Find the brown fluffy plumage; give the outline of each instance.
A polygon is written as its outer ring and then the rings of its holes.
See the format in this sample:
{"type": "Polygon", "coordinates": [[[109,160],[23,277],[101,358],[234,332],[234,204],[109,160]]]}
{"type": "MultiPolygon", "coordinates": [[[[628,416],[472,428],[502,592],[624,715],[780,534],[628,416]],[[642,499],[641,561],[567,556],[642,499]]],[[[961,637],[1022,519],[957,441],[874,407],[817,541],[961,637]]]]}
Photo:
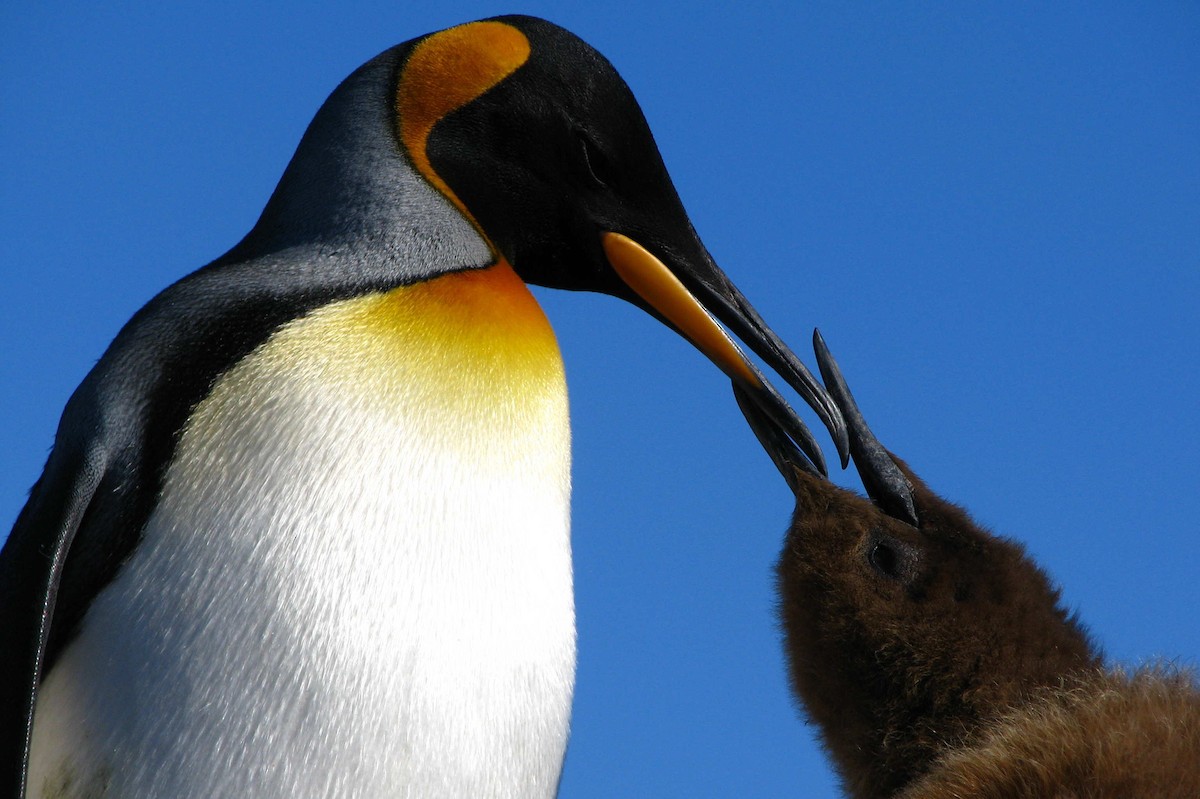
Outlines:
{"type": "Polygon", "coordinates": [[[1062,685],[1038,693],[1027,702],[981,728],[970,745],[947,750],[924,776],[899,795],[904,799],[1007,799],[1011,797],[1060,797],[1064,799],[1194,799],[1200,796],[1200,692],[1191,676],[1178,671],[1150,668],[1133,673],[1096,671],[1064,678],[1062,685]]]}
{"type": "MultiPolygon", "coordinates": [[[[1200,797],[1200,688],[1191,672],[1161,667],[1133,672],[1106,669],[1079,622],[1062,608],[1057,590],[1018,544],[994,536],[975,523],[964,510],[938,497],[902,463],[878,447],[847,392],[830,386],[850,425],[854,457],[872,499],[867,499],[799,470],[790,481],[796,495],[796,510],[778,565],[780,611],[793,688],[836,766],[847,796],[916,799],[965,799],[969,797],[1200,797]],[[877,472],[891,469],[910,495],[917,526],[893,517],[899,504],[877,472]]],[[[830,356],[817,344],[827,384],[842,381],[830,356]]],[[[789,460],[776,441],[763,440],[778,462],[789,460]]]]}

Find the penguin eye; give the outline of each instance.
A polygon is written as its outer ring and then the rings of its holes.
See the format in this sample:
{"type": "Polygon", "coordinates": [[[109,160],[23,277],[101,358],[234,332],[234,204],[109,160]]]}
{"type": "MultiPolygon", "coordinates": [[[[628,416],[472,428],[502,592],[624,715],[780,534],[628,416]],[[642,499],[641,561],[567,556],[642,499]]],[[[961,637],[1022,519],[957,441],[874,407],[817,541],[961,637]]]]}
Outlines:
{"type": "Polygon", "coordinates": [[[576,134],[582,156],[583,164],[590,179],[598,188],[607,189],[611,186],[612,169],[608,159],[599,148],[589,137],[582,133],[576,134]]]}

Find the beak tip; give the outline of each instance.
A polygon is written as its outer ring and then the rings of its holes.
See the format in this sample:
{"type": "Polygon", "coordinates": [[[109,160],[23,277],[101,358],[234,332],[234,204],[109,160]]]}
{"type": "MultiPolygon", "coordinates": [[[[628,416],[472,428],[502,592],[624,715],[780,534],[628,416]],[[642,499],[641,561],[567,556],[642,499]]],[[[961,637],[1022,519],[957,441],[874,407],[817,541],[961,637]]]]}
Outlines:
{"type": "MultiPolygon", "coordinates": [[[[849,466],[851,456],[849,434],[845,418],[837,401],[831,396],[826,387],[824,394],[827,401],[826,409],[830,417],[827,426],[839,457],[841,470],[845,470],[849,466]]],[[[818,328],[813,329],[813,346],[818,358],[819,365],[823,356],[829,357],[829,352],[824,340],[818,328]]]]}
{"type": "Polygon", "coordinates": [[[919,518],[916,512],[911,486],[890,454],[872,433],[861,413],[845,381],[840,369],[819,332],[815,330],[813,340],[814,350],[827,390],[853,434],[854,450],[853,458],[868,494],[888,515],[916,526],[919,518]]]}

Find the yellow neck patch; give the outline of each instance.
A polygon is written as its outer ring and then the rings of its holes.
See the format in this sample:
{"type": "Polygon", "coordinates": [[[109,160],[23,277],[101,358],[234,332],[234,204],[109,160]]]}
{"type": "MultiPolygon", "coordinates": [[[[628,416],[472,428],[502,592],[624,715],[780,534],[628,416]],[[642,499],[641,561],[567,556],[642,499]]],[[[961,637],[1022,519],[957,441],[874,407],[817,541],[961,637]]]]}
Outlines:
{"type": "Polygon", "coordinates": [[[494,247],[471,213],[433,168],[427,154],[428,139],[434,126],[445,116],[475,100],[525,64],[532,50],[529,41],[519,29],[501,22],[484,21],[459,26],[430,35],[414,46],[400,73],[395,95],[399,139],[417,171],[455,206],[476,229],[495,253],[495,263],[489,268],[451,273],[413,286],[398,288],[361,305],[376,330],[392,332],[397,350],[452,353],[469,361],[438,370],[439,385],[455,387],[446,395],[473,405],[487,391],[498,392],[491,400],[496,408],[504,408],[510,395],[544,391],[555,397],[565,397],[561,361],[552,329],[528,288],[494,247]],[[466,376],[467,384],[455,384],[455,375],[466,376]],[[481,373],[490,375],[486,380],[477,380],[481,373]]]}
{"type": "Polygon", "coordinates": [[[434,125],[448,114],[476,99],[511,74],[528,60],[531,47],[523,32],[507,24],[489,20],[459,26],[433,34],[415,46],[403,68],[397,86],[396,105],[399,121],[399,136],[416,169],[445,196],[479,229],[477,222],[431,165],[426,152],[428,138],[434,125]]]}
{"type": "MultiPolygon", "coordinates": [[[[266,404],[276,401],[261,391],[309,396],[317,405],[332,403],[341,410],[327,412],[379,420],[392,419],[404,432],[467,451],[500,447],[519,437],[521,453],[537,452],[539,436],[566,436],[566,389],[561,358],[552,329],[526,286],[506,263],[487,268],[453,272],[420,283],[330,303],[284,326],[229,374],[246,375],[231,396],[244,403],[249,395],[266,404]]],[[[296,424],[321,423],[315,417],[296,424]]]]}

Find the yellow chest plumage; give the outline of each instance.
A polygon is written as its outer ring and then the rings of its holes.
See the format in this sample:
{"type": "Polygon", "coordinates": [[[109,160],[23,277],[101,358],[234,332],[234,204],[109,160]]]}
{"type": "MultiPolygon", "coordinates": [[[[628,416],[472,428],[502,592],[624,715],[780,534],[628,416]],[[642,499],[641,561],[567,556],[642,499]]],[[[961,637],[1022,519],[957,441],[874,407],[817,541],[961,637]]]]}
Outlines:
{"type": "MultiPolygon", "coordinates": [[[[204,405],[217,406],[226,396],[238,401],[274,379],[298,379],[319,390],[342,392],[345,407],[361,414],[381,414],[378,424],[418,428],[430,435],[436,448],[449,452],[462,445],[474,458],[495,456],[507,461],[522,448],[542,449],[539,441],[548,429],[566,426],[565,387],[562,364],[552,329],[526,286],[506,263],[488,268],[462,271],[388,292],[330,304],[285,327],[244,364],[221,381],[225,384],[204,405]]],[[[219,412],[202,407],[189,427],[200,427],[219,412]]]]}
{"type": "Polygon", "coordinates": [[[142,542],[112,584],[97,597],[77,637],[48,676],[38,705],[32,755],[31,796],[60,785],[107,785],[112,796],[175,796],[207,784],[213,796],[550,796],[554,791],[565,745],[574,672],[574,634],[569,535],[569,433],[562,367],[553,333],[528,290],[507,265],[501,263],[319,308],[284,327],[221,377],[186,425],[142,542]]]}

